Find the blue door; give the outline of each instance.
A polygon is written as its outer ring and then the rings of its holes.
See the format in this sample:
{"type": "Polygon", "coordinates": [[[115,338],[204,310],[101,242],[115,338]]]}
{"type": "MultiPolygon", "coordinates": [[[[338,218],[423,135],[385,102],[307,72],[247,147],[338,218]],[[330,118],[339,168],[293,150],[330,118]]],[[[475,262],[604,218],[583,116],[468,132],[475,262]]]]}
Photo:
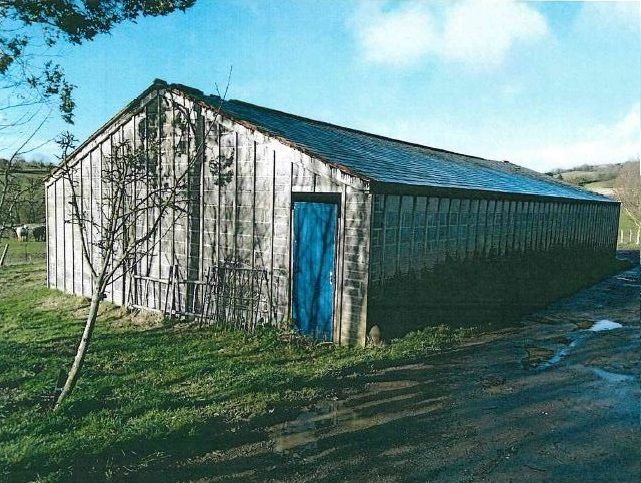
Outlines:
{"type": "Polygon", "coordinates": [[[299,333],[310,336],[319,340],[332,341],[332,330],[334,291],[334,266],[337,205],[333,203],[312,202],[294,201],[293,218],[293,287],[292,309],[294,322],[299,333]]]}

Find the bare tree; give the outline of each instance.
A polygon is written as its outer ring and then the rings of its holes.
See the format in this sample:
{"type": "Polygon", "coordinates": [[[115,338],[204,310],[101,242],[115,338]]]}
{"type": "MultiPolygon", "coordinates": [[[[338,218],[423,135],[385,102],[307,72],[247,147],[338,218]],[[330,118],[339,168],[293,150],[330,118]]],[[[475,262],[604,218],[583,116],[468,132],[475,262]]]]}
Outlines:
{"type": "Polygon", "coordinates": [[[41,180],[31,180],[21,176],[20,167],[23,160],[23,155],[29,152],[28,145],[44,124],[46,120],[46,117],[23,141],[8,158],[0,160],[0,240],[6,235],[7,230],[15,226],[18,221],[18,207],[32,196],[36,188],[41,189],[41,180]]]}
{"type": "MultiPolygon", "coordinates": [[[[74,360],[56,404],[56,409],[72,391],[78,379],[98,316],[98,309],[108,286],[128,274],[153,250],[163,236],[163,226],[169,230],[167,219],[185,214],[189,208],[190,173],[204,161],[204,140],[212,129],[218,129],[219,107],[216,111],[206,130],[202,113],[194,107],[186,108],[180,103],[175,102],[165,110],[176,113],[171,123],[176,139],[174,157],[170,173],[162,173],[166,155],[161,148],[162,139],[146,128],[148,139],[145,148],[133,146],[130,140],[125,140],[113,146],[112,152],[101,160],[100,182],[102,186],[97,216],[83,198],[80,169],[68,156],[76,141],[72,134],[64,134],[58,141],[62,151],[62,162],[57,175],[62,177],[69,192],[69,216],[65,221],[78,227],[83,259],[91,274],[92,282],[92,297],[84,329],[74,360]],[[177,149],[187,145],[186,138],[199,140],[186,151],[177,149]]],[[[221,97],[221,105],[228,88],[221,97]]],[[[164,110],[157,114],[162,118],[164,110]]]]}
{"type": "Polygon", "coordinates": [[[0,130],[29,123],[38,113],[38,108],[56,101],[63,120],[72,124],[75,104],[72,95],[75,86],[68,81],[62,67],[57,61],[61,45],[78,45],[92,40],[99,34],[109,33],[116,25],[146,16],[164,16],[177,10],[184,11],[193,6],[196,0],[142,0],[138,1],[120,0],[101,1],[83,0],[59,0],[53,1],[31,0],[0,0],[0,111],[18,111],[17,115],[8,123],[0,122],[0,130]]]}
{"type": "Polygon", "coordinates": [[[624,164],[615,180],[613,188],[616,197],[621,203],[623,209],[633,221],[637,229],[637,244],[641,233],[641,180],[639,159],[624,164]]]}
{"type": "Polygon", "coordinates": [[[138,18],[148,16],[164,16],[176,11],[185,11],[195,4],[195,0],[143,0],[139,1],[119,0],[102,1],[80,0],[0,0],[0,132],[3,137],[0,154],[6,158],[0,165],[0,237],[16,222],[17,208],[28,191],[24,185],[29,183],[17,173],[20,157],[49,143],[52,139],[38,140],[35,136],[56,110],[65,123],[73,124],[75,105],[73,97],[74,86],[67,78],[58,60],[65,46],[82,44],[93,39],[98,35],[108,33],[117,25],[124,22],[135,22],[138,18]]]}
{"type": "Polygon", "coordinates": [[[6,160],[0,160],[0,240],[6,235],[9,229],[14,227],[17,219],[17,211],[26,189],[21,186],[15,171],[16,160],[13,158],[6,160]]]}

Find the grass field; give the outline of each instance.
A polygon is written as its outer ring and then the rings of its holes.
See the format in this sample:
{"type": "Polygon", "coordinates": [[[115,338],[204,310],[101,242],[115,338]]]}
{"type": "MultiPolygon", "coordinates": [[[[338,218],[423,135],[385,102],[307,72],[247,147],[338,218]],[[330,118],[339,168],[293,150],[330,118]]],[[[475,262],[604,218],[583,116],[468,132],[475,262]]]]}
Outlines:
{"type": "Polygon", "coordinates": [[[587,189],[604,188],[613,188],[614,183],[614,179],[608,179],[604,180],[587,183],[582,186],[587,189]]]}
{"type": "Polygon", "coordinates": [[[46,246],[45,242],[30,241],[22,242],[12,238],[13,239],[2,239],[0,242],[0,257],[6,245],[8,244],[8,248],[4,263],[8,265],[39,262],[43,262],[46,255],[46,246]]]}
{"type": "Polygon", "coordinates": [[[42,264],[3,267],[0,271],[0,481],[59,481],[120,478],[130,469],[147,464],[156,457],[178,458],[195,453],[204,445],[215,446],[233,437],[235,427],[245,421],[284,411],[289,406],[303,404],[340,388],[339,376],[376,365],[385,365],[412,359],[454,344],[472,332],[438,327],[411,334],[383,348],[349,349],[297,340],[287,342],[275,331],[266,329],[252,335],[241,332],[194,328],[183,324],[171,324],[156,317],[127,314],[124,310],[105,303],[80,381],[75,391],[58,412],[52,412],[50,396],[61,368],[70,364],[83,325],[87,301],[44,288],[44,268],[42,264]]]}

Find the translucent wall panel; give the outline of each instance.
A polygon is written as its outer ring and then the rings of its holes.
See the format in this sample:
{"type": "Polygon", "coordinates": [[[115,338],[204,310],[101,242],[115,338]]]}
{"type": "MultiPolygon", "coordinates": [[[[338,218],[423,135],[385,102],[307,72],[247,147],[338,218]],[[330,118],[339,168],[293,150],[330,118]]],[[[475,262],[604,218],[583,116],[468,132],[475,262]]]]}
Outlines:
{"type": "Polygon", "coordinates": [[[478,220],[479,200],[470,200],[470,207],[468,217],[468,225],[467,248],[468,257],[473,258],[476,254],[476,240],[478,228],[478,220]]]}
{"type": "Polygon", "coordinates": [[[530,221],[532,235],[531,238],[531,242],[530,247],[531,251],[536,251],[536,241],[538,233],[537,226],[537,208],[538,202],[531,202],[531,207],[530,211],[531,223],[530,221]]]}
{"type": "Polygon", "coordinates": [[[495,202],[495,208],[492,227],[492,252],[497,255],[501,253],[502,223],[502,219],[503,201],[499,200],[495,202]]]}
{"type": "Polygon", "coordinates": [[[426,245],[425,241],[426,233],[426,220],[427,198],[423,197],[416,197],[414,207],[413,230],[412,259],[414,269],[419,269],[422,265],[426,252],[426,245]]]}
{"type": "Polygon", "coordinates": [[[569,235],[570,217],[569,210],[571,205],[565,203],[561,206],[563,206],[562,232],[563,240],[563,247],[569,247],[569,235]]]}
{"type": "Polygon", "coordinates": [[[457,248],[457,258],[462,259],[467,259],[467,251],[469,231],[469,226],[470,200],[468,199],[461,200],[459,215],[459,224],[457,248]]]}
{"type": "Polygon", "coordinates": [[[401,274],[408,274],[410,267],[410,261],[412,249],[413,228],[414,198],[409,196],[403,196],[401,200],[400,221],[399,227],[398,262],[398,272],[401,274]]]}
{"type": "Polygon", "coordinates": [[[551,203],[548,202],[544,204],[543,215],[543,222],[544,238],[543,245],[545,250],[549,249],[551,245],[551,225],[552,227],[551,218],[551,211],[552,207],[551,203]]]}
{"type": "Polygon", "coordinates": [[[551,233],[550,240],[550,244],[551,248],[555,248],[558,244],[558,232],[559,234],[558,225],[558,219],[559,203],[552,203],[550,209],[551,210],[550,215],[551,227],[550,229],[551,233]]]}
{"type": "Polygon", "coordinates": [[[517,252],[521,250],[522,244],[522,213],[523,203],[517,200],[514,207],[514,250],[517,252]]]}
{"type": "Polygon", "coordinates": [[[476,241],[476,251],[479,256],[483,257],[486,252],[485,249],[485,238],[487,230],[486,227],[487,211],[487,207],[488,203],[487,200],[480,200],[479,202],[478,219],[476,241]]]}
{"type": "Polygon", "coordinates": [[[488,255],[494,251],[494,247],[493,240],[494,231],[493,227],[496,204],[496,200],[490,200],[487,205],[486,223],[485,240],[485,254],[488,255]]]}
{"type": "Polygon", "coordinates": [[[545,215],[546,203],[540,201],[539,205],[538,220],[538,228],[539,232],[538,239],[538,250],[542,251],[545,250],[545,240],[546,234],[545,219],[545,215]]]}
{"type": "Polygon", "coordinates": [[[446,252],[447,258],[456,258],[456,253],[458,238],[459,217],[460,207],[460,199],[452,199],[450,202],[450,206],[447,219],[448,219],[448,228],[446,252]]]}
{"type": "Polygon", "coordinates": [[[529,251],[532,245],[532,216],[531,212],[532,208],[532,201],[526,201],[523,205],[523,251],[525,252],[529,251]]]}
{"type": "Polygon", "coordinates": [[[397,255],[398,233],[399,222],[400,196],[390,195],[386,197],[384,224],[384,231],[383,270],[383,274],[384,278],[390,278],[397,274],[397,255]]]}
{"type": "Polygon", "coordinates": [[[427,248],[426,267],[431,268],[436,263],[438,250],[438,237],[439,205],[439,198],[429,198],[428,200],[426,220],[427,228],[426,244],[427,248]]]}
{"type": "Polygon", "coordinates": [[[595,209],[594,205],[587,205],[586,208],[586,217],[584,227],[584,245],[591,247],[595,246],[593,238],[594,234],[594,223],[595,209]]]}
{"type": "Polygon", "coordinates": [[[372,281],[377,281],[381,280],[382,274],[383,250],[383,227],[385,203],[386,195],[374,195],[372,205],[371,237],[370,242],[372,257],[370,257],[370,276],[372,281]]]}
{"type": "Polygon", "coordinates": [[[567,223],[568,227],[568,235],[567,233],[568,242],[567,246],[570,247],[574,245],[571,243],[572,237],[570,232],[570,228],[574,227],[573,228],[578,231],[578,226],[575,224],[578,219],[579,215],[579,211],[577,205],[573,204],[568,204],[568,219],[567,223]]]}
{"type": "Polygon", "coordinates": [[[537,238],[538,234],[537,221],[537,216],[538,202],[531,202],[530,214],[531,222],[530,221],[532,234],[531,238],[530,249],[532,251],[536,251],[537,247],[537,238]]]}
{"type": "Polygon", "coordinates": [[[436,262],[438,263],[445,260],[447,254],[449,227],[448,222],[449,224],[448,214],[449,216],[450,199],[443,198],[439,200],[438,218],[437,241],[438,249],[437,247],[436,262]]]}
{"type": "Polygon", "coordinates": [[[508,231],[507,236],[507,251],[512,253],[515,249],[515,233],[516,213],[517,201],[509,201],[509,208],[507,226],[508,231]]]}
{"type": "Polygon", "coordinates": [[[587,226],[588,211],[586,210],[587,206],[583,205],[579,205],[577,208],[578,213],[577,228],[577,232],[576,243],[580,246],[584,246],[587,235],[587,231],[586,230],[587,226]]]}
{"type": "Polygon", "coordinates": [[[509,231],[509,224],[510,218],[509,214],[510,208],[510,202],[505,200],[502,204],[501,230],[501,253],[503,254],[507,253],[508,249],[509,231]]]}

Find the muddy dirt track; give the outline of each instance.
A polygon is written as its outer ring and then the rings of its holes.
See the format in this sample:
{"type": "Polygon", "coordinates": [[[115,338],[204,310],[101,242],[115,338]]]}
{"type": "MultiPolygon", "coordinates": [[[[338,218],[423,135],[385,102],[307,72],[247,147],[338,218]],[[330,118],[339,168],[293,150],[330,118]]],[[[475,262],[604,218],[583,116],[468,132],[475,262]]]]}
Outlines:
{"type": "Polygon", "coordinates": [[[250,480],[287,481],[593,481],[641,482],[639,382],[640,357],[639,308],[639,266],[602,282],[525,319],[518,326],[484,335],[449,353],[436,355],[417,364],[352,375],[355,389],[339,398],[301,409],[297,417],[257,430],[261,436],[183,463],[181,471],[191,479],[206,481],[250,480]]]}

